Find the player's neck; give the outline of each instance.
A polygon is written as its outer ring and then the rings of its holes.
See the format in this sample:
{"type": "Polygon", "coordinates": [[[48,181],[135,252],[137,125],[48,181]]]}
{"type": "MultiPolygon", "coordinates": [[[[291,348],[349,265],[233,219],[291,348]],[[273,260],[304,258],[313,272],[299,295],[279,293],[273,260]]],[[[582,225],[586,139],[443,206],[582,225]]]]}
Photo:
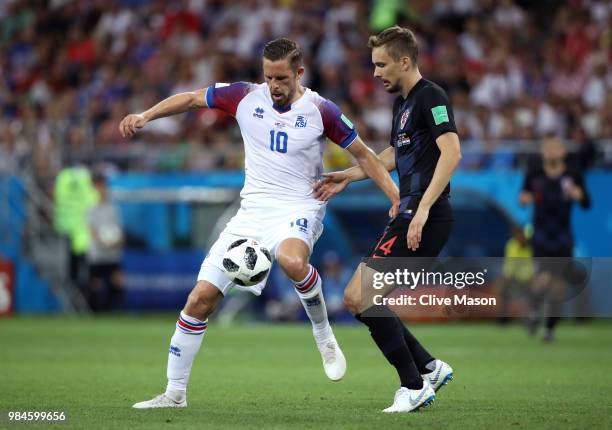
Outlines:
{"type": "Polygon", "coordinates": [[[295,102],[301,98],[304,94],[306,90],[302,85],[298,85],[296,90],[293,96],[288,102],[288,106],[290,106],[295,102]]]}
{"type": "Polygon", "coordinates": [[[403,82],[401,93],[404,100],[408,95],[412,89],[422,78],[419,70],[415,68],[414,70],[407,74],[403,82]]]}
{"type": "Polygon", "coordinates": [[[561,176],[564,172],[565,174],[566,167],[564,162],[560,162],[562,163],[557,163],[553,165],[552,165],[548,163],[544,163],[544,170],[547,176],[552,179],[556,179],[561,176]]]}

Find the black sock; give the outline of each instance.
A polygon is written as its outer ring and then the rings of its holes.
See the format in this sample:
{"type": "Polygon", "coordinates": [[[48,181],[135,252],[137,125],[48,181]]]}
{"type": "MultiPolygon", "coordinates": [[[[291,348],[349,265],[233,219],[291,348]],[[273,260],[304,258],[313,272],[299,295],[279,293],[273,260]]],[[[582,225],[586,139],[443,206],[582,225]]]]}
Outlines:
{"type": "Polygon", "coordinates": [[[412,355],[405,341],[401,323],[394,313],[384,306],[377,306],[375,312],[367,312],[372,310],[372,308],[361,314],[358,314],[354,317],[367,326],[373,339],[390,364],[395,367],[401,382],[401,386],[411,389],[419,389],[423,387],[423,380],[416,366],[412,355]],[[368,317],[368,313],[376,315],[368,317]]]}
{"type": "Polygon", "coordinates": [[[396,317],[403,330],[404,339],[413,357],[415,363],[420,373],[423,374],[429,373],[434,370],[426,367],[429,363],[435,360],[413,335],[407,328],[403,322],[397,317],[396,317]]]}
{"type": "Polygon", "coordinates": [[[546,322],[545,323],[546,329],[553,331],[554,329],[557,324],[559,320],[559,317],[550,317],[550,316],[546,318],[546,322]]]}

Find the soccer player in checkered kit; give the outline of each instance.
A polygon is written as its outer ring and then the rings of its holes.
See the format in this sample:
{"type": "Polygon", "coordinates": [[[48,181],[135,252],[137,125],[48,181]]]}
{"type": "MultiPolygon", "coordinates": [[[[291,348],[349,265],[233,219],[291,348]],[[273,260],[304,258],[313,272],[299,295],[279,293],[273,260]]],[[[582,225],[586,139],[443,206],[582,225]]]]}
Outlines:
{"type": "MultiPolygon", "coordinates": [[[[416,38],[410,30],[395,26],[369,38],[375,77],[381,80],[386,91],[399,94],[394,103],[390,147],[377,155],[389,171],[396,169],[399,177],[401,201],[398,216],[392,218],[369,252],[368,257],[378,258],[391,257],[437,257],[449,237],[453,220],[449,197],[451,176],[461,157],[459,141],[449,100],[443,89],[421,76],[417,65],[418,49],[416,38]]],[[[405,412],[414,411],[433,402],[437,390],[452,380],[453,370],[448,364],[433,357],[410,332],[396,314],[386,306],[366,307],[361,288],[363,273],[368,274],[372,271],[362,262],[345,290],[345,304],[354,316],[368,328],[375,343],[399,375],[400,383],[392,405],[383,412],[405,412]]],[[[367,178],[366,174],[361,167],[357,166],[344,171],[325,174],[325,179],[316,185],[316,196],[325,201],[335,194],[340,192],[351,182],[367,178]]]]}
{"type": "Polygon", "coordinates": [[[346,361],[329,324],[322,289],[322,281],[316,269],[308,263],[312,249],[322,232],[326,202],[316,199],[312,189],[322,173],[322,157],[327,139],[348,150],[356,159],[363,172],[374,180],[391,201],[390,216],[396,215],[399,207],[399,191],[383,164],[359,137],[355,128],[335,104],[300,84],[304,72],[302,52],[298,45],[289,39],[281,38],[268,43],[263,50],[264,83],[217,83],[195,91],[173,95],[140,114],[129,114],[119,124],[121,133],[128,137],[154,119],[206,107],[221,110],[235,117],[240,127],[245,149],[245,183],[241,193],[241,206],[212,247],[202,265],[195,285],[177,322],[168,357],[166,392],[152,399],[135,404],[134,408],[187,407],[186,390],[191,368],[208,326],[207,318],[232,288],[245,288],[258,296],[265,286],[266,279],[253,287],[242,287],[233,283],[223,271],[222,258],[228,247],[241,238],[255,239],[270,251],[274,259],[290,279],[312,323],[315,340],[322,357],[325,373],[333,381],[341,380],[346,370],[346,361]]]}

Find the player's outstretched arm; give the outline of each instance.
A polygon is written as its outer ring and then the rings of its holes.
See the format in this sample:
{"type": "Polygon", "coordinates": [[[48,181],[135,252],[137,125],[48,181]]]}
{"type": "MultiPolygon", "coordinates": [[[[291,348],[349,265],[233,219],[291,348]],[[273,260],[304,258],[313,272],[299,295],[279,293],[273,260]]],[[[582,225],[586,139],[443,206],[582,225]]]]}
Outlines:
{"type": "MultiPolygon", "coordinates": [[[[389,147],[383,151],[378,154],[377,157],[381,162],[384,167],[388,172],[394,170],[396,166],[395,161],[395,151],[393,147],[389,147]]],[[[363,169],[360,164],[343,171],[347,173],[349,180],[349,182],[353,182],[365,179],[370,177],[363,169]]],[[[349,146],[349,151],[351,150],[349,146]]],[[[365,146],[365,144],[361,143],[365,146]]],[[[371,150],[367,149],[371,152],[371,150]]]]}
{"type": "Polygon", "coordinates": [[[181,93],[173,95],[163,100],[147,110],[139,114],[129,114],[119,123],[119,129],[123,137],[129,137],[133,136],[137,129],[142,128],[147,123],[158,118],[169,116],[184,112],[193,109],[207,107],[206,100],[206,88],[194,91],[181,93]]]}
{"type": "MultiPolygon", "coordinates": [[[[324,179],[318,182],[314,188],[316,198],[322,200],[326,201],[334,195],[343,191],[349,183],[356,181],[365,179],[369,177],[359,164],[343,171],[333,172],[323,174],[324,179]]],[[[393,147],[389,147],[377,155],[382,164],[387,171],[391,171],[395,169],[395,156],[393,147]]],[[[349,149],[355,144],[355,142],[349,149]]]]}

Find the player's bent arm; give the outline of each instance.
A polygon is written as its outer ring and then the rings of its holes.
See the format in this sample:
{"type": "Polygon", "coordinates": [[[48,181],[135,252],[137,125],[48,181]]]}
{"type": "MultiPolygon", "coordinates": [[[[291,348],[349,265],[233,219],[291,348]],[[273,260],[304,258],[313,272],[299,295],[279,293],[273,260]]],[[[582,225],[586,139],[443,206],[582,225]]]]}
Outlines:
{"type": "Polygon", "coordinates": [[[397,186],[389,174],[384,164],[369,147],[368,148],[358,136],[353,143],[348,148],[349,152],[354,156],[358,163],[361,170],[366,177],[370,177],[387,196],[393,204],[399,202],[400,198],[397,186]]]}
{"type": "Polygon", "coordinates": [[[429,210],[436,201],[449,182],[454,171],[458,165],[461,159],[461,153],[458,135],[453,132],[447,132],[436,138],[436,143],[441,153],[434,172],[432,179],[423,196],[419,205],[419,209],[429,210]]]}
{"type": "MultiPolygon", "coordinates": [[[[395,160],[395,151],[394,147],[389,147],[378,154],[377,157],[382,163],[385,169],[390,172],[396,168],[395,160]]],[[[353,182],[365,179],[369,177],[364,171],[360,165],[358,165],[345,170],[349,182],[353,182]]],[[[350,152],[350,146],[349,149],[350,152]]]]}
{"type": "Polygon", "coordinates": [[[384,166],[386,170],[390,172],[394,170],[396,167],[395,148],[391,146],[378,154],[378,158],[380,159],[384,166]]]}
{"type": "Polygon", "coordinates": [[[131,137],[136,131],[136,129],[142,128],[147,123],[158,118],[169,116],[184,112],[193,109],[207,107],[206,98],[206,94],[207,88],[203,88],[198,90],[176,94],[166,98],[149,109],[139,114],[131,114],[126,116],[119,125],[120,132],[125,137],[131,137]]]}

